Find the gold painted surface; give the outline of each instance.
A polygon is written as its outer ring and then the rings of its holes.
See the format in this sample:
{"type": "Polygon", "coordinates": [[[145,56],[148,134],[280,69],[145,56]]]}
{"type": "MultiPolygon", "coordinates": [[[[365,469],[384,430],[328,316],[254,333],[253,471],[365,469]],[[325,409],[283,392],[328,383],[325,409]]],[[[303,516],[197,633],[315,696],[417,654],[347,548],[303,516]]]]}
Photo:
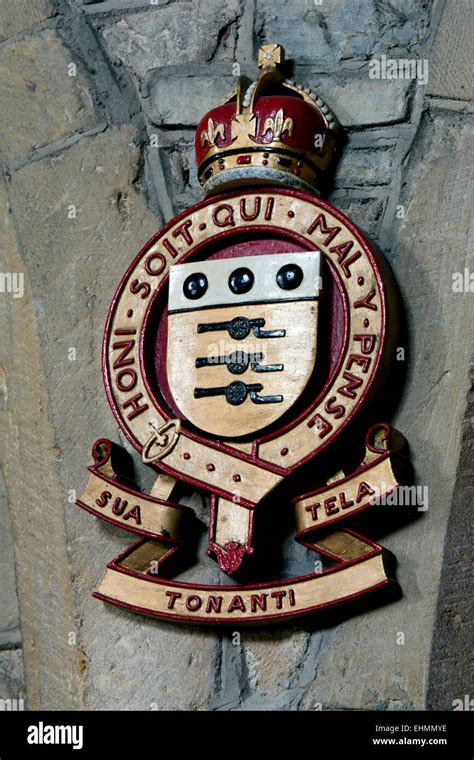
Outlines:
{"type": "Polygon", "coordinates": [[[337,530],[332,532],[324,537],[318,538],[313,542],[311,542],[314,546],[316,551],[320,550],[331,555],[335,558],[344,562],[356,559],[365,554],[373,552],[373,545],[343,530],[337,530]]]}
{"type": "Polygon", "coordinates": [[[125,568],[141,574],[146,574],[149,569],[154,567],[154,563],[156,563],[164,557],[169,552],[173,550],[170,547],[157,541],[147,540],[140,545],[121,562],[121,566],[125,568]]]}
{"type": "Polygon", "coordinates": [[[104,480],[97,474],[91,472],[86,488],[80,499],[83,503],[99,517],[107,517],[123,528],[132,527],[151,533],[160,534],[166,531],[170,539],[179,539],[182,522],[185,516],[185,511],[171,506],[158,504],[147,499],[145,495],[136,492],[131,493],[112,483],[104,480]],[[120,500],[122,505],[125,500],[128,504],[121,515],[115,515],[111,509],[116,499],[120,500]],[[124,519],[129,511],[137,504],[140,508],[140,524],[134,518],[124,519]],[[105,491],[109,492],[111,496],[104,507],[98,506],[97,502],[105,491]]]}
{"type": "Polygon", "coordinates": [[[144,611],[176,617],[180,616],[201,621],[218,622],[223,619],[235,621],[252,622],[251,597],[256,594],[267,593],[267,613],[257,609],[253,616],[276,614],[283,615],[289,612],[303,614],[318,605],[323,605],[359,594],[387,581],[381,554],[376,555],[332,573],[314,576],[302,581],[283,585],[278,583],[262,588],[254,588],[236,587],[231,590],[225,590],[220,587],[208,588],[196,585],[189,589],[181,588],[171,583],[164,585],[154,583],[141,578],[128,576],[115,569],[109,568],[97,592],[120,604],[131,605],[144,611]],[[207,601],[211,595],[222,597],[221,612],[205,612],[207,601]],[[198,611],[190,611],[186,605],[187,595],[200,596],[203,602],[198,611]],[[275,599],[271,592],[286,591],[281,610],[277,610],[275,599]],[[234,607],[232,612],[227,611],[237,594],[242,600],[245,611],[234,607]],[[166,591],[177,592],[183,595],[176,600],[173,608],[169,609],[170,597],[166,595],[166,591]],[[290,607],[288,595],[289,588],[295,592],[295,605],[290,607]]]}
{"type": "Polygon", "coordinates": [[[249,519],[251,515],[249,510],[237,504],[228,501],[224,499],[219,498],[216,507],[216,527],[215,542],[223,547],[229,542],[235,541],[243,545],[247,543],[249,539],[249,519]]]}
{"type": "Polygon", "coordinates": [[[202,430],[227,439],[246,435],[262,429],[279,419],[298,399],[309,381],[315,364],[318,305],[316,301],[293,301],[288,303],[262,304],[249,304],[173,314],[169,317],[167,368],[170,387],[177,405],[186,418],[202,430]],[[250,319],[265,318],[264,330],[285,330],[285,336],[257,339],[251,331],[247,339],[233,340],[226,331],[197,333],[197,325],[203,323],[227,322],[239,316],[250,319]],[[200,398],[194,398],[194,389],[224,388],[235,382],[261,386],[257,393],[259,397],[273,396],[282,397],[280,402],[255,404],[249,396],[241,405],[231,405],[223,395],[200,398]],[[250,362],[245,372],[237,375],[230,372],[227,365],[214,363],[199,368],[195,366],[195,359],[230,355],[236,353],[264,356],[257,361],[259,365],[282,365],[282,371],[258,372],[253,370],[250,362]]]}
{"type": "Polygon", "coordinates": [[[398,485],[389,456],[385,458],[361,473],[356,473],[345,482],[332,482],[329,488],[323,492],[296,502],[295,507],[297,532],[310,528],[319,528],[335,519],[344,516],[348,517],[371,498],[370,494],[365,495],[357,501],[362,483],[371,488],[375,496],[382,496],[398,485]],[[313,520],[312,513],[308,508],[318,503],[320,507],[316,510],[317,520],[313,520]],[[333,514],[327,514],[324,503],[329,501],[329,511],[339,509],[333,514]],[[353,501],[353,506],[344,508],[343,504],[353,501]]]}
{"type": "Polygon", "coordinates": [[[176,478],[161,473],[156,479],[154,484],[150,491],[150,496],[159,499],[165,500],[169,499],[174,488],[177,482],[176,478]]]}

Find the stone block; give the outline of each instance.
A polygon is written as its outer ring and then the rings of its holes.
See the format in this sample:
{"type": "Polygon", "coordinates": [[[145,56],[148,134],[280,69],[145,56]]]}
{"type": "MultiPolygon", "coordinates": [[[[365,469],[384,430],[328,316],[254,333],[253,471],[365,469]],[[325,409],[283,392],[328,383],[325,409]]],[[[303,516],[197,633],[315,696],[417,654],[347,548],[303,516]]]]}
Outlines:
{"type": "Polygon", "coordinates": [[[168,192],[173,209],[178,212],[203,199],[203,192],[197,178],[197,168],[195,162],[194,139],[194,131],[186,129],[160,129],[154,134],[159,147],[150,147],[148,151],[158,151],[164,178],[164,184],[168,192]]]}
{"type": "Polygon", "coordinates": [[[344,127],[367,127],[377,125],[386,125],[402,121],[406,118],[409,96],[413,84],[411,80],[385,80],[369,79],[369,66],[364,66],[356,75],[352,72],[346,71],[337,76],[333,75],[313,73],[300,67],[296,70],[295,80],[310,88],[320,96],[334,112],[336,116],[344,127]]]}
{"type": "Polygon", "coordinates": [[[15,0],[14,3],[9,0],[1,0],[0,7],[0,42],[12,36],[29,30],[39,23],[55,15],[56,11],[53,4],[50,0],[37,0],[33,3],[29,0],[15,0]]]}
{"type": "Polygon", "coordinates": [[[144,102],[150,119],[154,124],[172,126],[176,125],[187,126],[195,126],[206,112],[220,103],[235,86],[235,81],[230,74],[230,68],[227,76],[187,76],[171,75],[155,77],[150,84],[150,97],[144,102]]]}
{"type": "Polygon", "coordinates": [[[334,180],[336,187],[354,188],[358,187],[384,185],[390,182],[392,175],[391,169],[392,163],[392,151],[388,148],[354,148],[349,147],[344,153],[339,163],[335,175],[334,180]]]}
{"type": "Polygon", "coordinates": [[[336,189],[329,195],[328,199],[332,203],[354,222],[360,228],[376,243],[378,234],[383,217],[383,213],[388,195],[388,190],[382,187],[371,194],[360,191],[357,195],[353,192],[349,192],[346,190],[336,189]]]}
{"type": "Polygon", "coordinates": [[[301,62],[332,61],[354,58],[364,58],[389,51],[391,55],[400,56],[407,52],[416,50],[426,31],[429,21],[429,5],[421,0],[398,0],[392,3],[379,3],[374,0],[322,0],[309,3],[305,0],[282,0],[276,4],[273,0],[260,0],[257,4],[257,32],[260,38],[268,42],[278,41],[286,48],[287,56],[301,62]]]}
{"type": "Polygon", "coordinates": [[[236,23],[241,11],[241,0],[229,0],[225,3],[215,0],[207,0],[205,8],[197,0],[181,3],[174,3],[164,6],[152,6],[146,11],[124,16],[118,20],[109,21],[100,26],[110,54],[122,61],[134,74],[138,79],[142,79],[149,70],[158,67],[204,62],[212,60],[233,60],[237,34],[236,23]]]}
{"type": "Polygon", "coordinates": [[[432,49],[430,59],[431,70],[427,89],[427,93],[434,96],[449,99],[472,100],[474,95],[474,65],[471,57],[467,52],[471,47],[474,34],[474,8],[470,0],[457,0],[457,2],[446,4],[432,49]]]}
{"type": "Polygon", "coordinates": [[[0,158],[4,163],[29,151],[93,127],[96,123],[91,93],[78,66],[76,76],[68,76],[68,65],[75,62],[73,56],[64,46],[56,32],[46,30],[37,35],[14,45],[5,45],[0,52],[0,99],[2,103],[0,114],[0,129],[2,133],[2,144],[0,150],[0,158]]]}

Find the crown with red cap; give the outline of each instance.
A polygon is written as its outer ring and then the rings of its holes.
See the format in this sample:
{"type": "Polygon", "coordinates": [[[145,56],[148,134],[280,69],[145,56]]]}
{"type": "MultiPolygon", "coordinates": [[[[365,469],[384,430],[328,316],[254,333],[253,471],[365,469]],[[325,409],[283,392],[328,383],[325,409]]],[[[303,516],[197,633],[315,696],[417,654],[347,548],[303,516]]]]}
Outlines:
{"type": "Polygon", "coordinates": [[[285,78],[280,68],[284,61],[284,49],[279,44],[263,45],[259,50],[258,65],[261,71],[257,80],[249,85],[247,78],[239,77],[236,89],[219,105],[207,113],[198,125],[195,144],[199,181],[207,194],[244,185],[260,184],[289,186],[319,194],[318,190],[333,158],[340,125],[334,115],[320,97],[309,89],[285,78]]]}

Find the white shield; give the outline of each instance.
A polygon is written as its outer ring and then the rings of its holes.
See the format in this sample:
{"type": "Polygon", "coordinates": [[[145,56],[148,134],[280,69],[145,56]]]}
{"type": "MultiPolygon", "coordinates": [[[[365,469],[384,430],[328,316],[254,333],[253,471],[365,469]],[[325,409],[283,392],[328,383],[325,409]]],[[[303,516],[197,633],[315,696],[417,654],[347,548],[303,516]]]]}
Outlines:
{"type": "Polygon", "coordinates": [[[170,388],[177,406],[185,417],[199,429],[226,439],[244,436],[260,431],[277,420],[298,400],[312,375],[316,360],[318,301],[321,292],[320,251],[248,256],[174,265],[170,270],[167,370],[170,388]]]}

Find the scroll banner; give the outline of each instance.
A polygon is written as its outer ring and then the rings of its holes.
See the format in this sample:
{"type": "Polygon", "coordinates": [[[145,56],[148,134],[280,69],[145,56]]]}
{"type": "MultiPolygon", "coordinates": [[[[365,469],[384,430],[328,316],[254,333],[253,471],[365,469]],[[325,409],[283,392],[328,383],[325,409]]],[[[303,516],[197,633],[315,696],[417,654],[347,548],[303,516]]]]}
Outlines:
{"type": "Polygon", "coordinates": [[[397,453],[371,446],[361,467],[355,473],[295,500],[297,527],[296,539],[305,546],[336,561],[337,565],[325,571],[267,583],[248,585],[222,585],[216,586],[168,580],[164,575],[169,558],[184,544],[182,532],[188,508],[136,492],[118,483],[110,463],[110,452],[102,439],[94,445],[95,457],[101,450],[103,455],[90,470],[89,483],[78,505],[101,518],[146,537],[141,539],[109,563],[106,574],[94,596],[115,605],[160,618],[204,624],[256,624],[278,619],[306,615],[344,603],[385,587],[398,587],[386,568],[389,553],[379,545],[347,529],[319,530],[370,507],[374,492],[380,497],[399,486],[394,465],[397,453]],[[125,517],[135,506],[139,507],[141,523],[136,525],[134,517],[125,517]],[[119,516],[124,500],[128,503],[119,516]]]}
{"type": "MultiPolygon", "coordinates": [[[[362,465],[355,473],[332,482],[326,486],[294,499],[297,532],[295,538],[301,544],[313,548],[313,542],[307,543],[314,531],[332,526],[340,521],[356,515],[377,503],[398,488],[405,479],[407,468],[406,460],[398,452],[391,450],[382,450],[370,442],[370,437],[375,432],[393,437],[395,431],[389,425],[373,427],[369,432],[366,439],[366,454],[362,465]]],[[[321,549],[321,553],[331,555],[321,549]]]]}
{"type": "Polygon", "coordinates": [[[185,522],[192,518],[192,510],[176,503],[144,494],[118,481],[113,462],[114,445],[108,439],[100,439],[93,445],[92,454],[95,464],[89,468],[89,480],[83,495],[75,502],[78,506],[103,520],[135,533],[160,541],[168,548],[182,546],[185,522]]]}

